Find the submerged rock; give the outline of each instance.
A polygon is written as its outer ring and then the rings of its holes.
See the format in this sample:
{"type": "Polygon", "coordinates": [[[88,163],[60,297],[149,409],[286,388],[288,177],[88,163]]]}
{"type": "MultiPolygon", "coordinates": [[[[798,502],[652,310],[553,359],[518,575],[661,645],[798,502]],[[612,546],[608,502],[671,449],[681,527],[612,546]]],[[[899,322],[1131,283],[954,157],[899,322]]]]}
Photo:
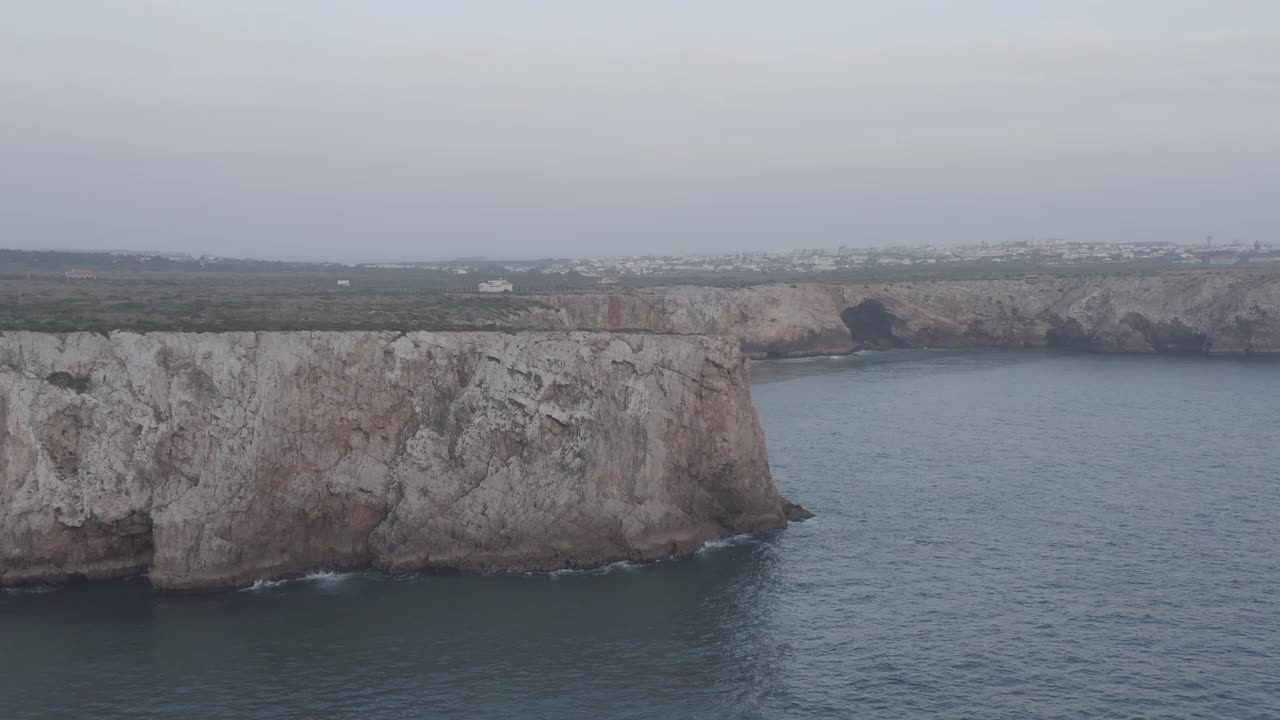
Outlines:
{"type": "Polygon", "coordinates": [[[590,566],[620,560],[655,560],[692,553],[709,540],[786,526],[787,506],[775,490],[750,392],[746,361],[734,342],[720,338],[580,333],[388,332],[309,332],[48,334],[18,331],[0,336],[0,585],[147,574],[158,588],[195,589],[233,586],[320,569],[525,571],[590,566]],[[70,386],[63,376],[85,379],[70,386]]]}

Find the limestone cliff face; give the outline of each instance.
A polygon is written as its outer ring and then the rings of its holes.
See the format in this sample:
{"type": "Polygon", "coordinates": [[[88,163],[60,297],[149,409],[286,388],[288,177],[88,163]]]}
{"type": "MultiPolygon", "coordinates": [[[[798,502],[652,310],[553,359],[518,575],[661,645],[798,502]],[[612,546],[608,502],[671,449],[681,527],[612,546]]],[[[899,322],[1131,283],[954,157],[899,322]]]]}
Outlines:
{"type": "Polygon", "coordinates": [[[1187,352],[1209,354],[1280,353],[1280,274],[1194,271],[1139,275],[1032,276],[982,280],[911,280],[886,283],[767,285],[740,288],[674,287],[621,293],[556,296],[550,303],[560,308],[563,323],[572,327],[633,328],[665,333],[716,334],[736,338],[751,357],[781,357],[845,353],[861,348],[924,347],[1056,347],[1109,352],[1187,352]]]}
{"type": "Polygon", "coordinates": [[[0,336],[0,584],[148,573],[157,587],[189,589],[228,586],[320,568],[527,570],[590,565],[621,559],[658,559],[691,552],[708,539],[784,526],[783,503],[771,481],[762,434],[750,401],[747,363],[734,342],[716,338],[570,333],[470,333],[280,332],[205,334],[50,334],[19,332],[0,336]]]}

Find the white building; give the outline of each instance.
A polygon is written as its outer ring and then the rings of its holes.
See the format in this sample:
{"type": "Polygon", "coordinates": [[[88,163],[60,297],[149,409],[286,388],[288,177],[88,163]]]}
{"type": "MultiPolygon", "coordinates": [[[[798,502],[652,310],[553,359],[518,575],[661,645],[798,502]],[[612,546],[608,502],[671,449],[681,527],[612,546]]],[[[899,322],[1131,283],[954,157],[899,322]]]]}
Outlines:
{"type": "Polygon", "coordinates": [[[512,292],[514,288],[513,284],[509,281],[500,278],[496,280],[487,281],[479,283],[478,288],[479,292],[486,293],[495,293],[512,292]]]}
{"type": "Polygon", "coordinates": [[[347,287],[351,284],[349,280],[338,280],[337,283],[338,286],[347,287]]]}

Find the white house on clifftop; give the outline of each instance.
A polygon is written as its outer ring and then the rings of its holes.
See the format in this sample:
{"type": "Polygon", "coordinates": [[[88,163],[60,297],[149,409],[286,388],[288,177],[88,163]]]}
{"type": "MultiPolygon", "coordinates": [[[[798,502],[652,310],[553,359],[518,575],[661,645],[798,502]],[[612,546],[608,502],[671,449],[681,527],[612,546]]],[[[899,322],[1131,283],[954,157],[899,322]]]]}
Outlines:
{"type": "Polygon", "coordinates": [[[514,288],[513,284],[509,281],[500,278],[495,280],[487,281],[479,283],[478,288],[479,292],[486,293],[495,293],[512,292],[514,288]]]}

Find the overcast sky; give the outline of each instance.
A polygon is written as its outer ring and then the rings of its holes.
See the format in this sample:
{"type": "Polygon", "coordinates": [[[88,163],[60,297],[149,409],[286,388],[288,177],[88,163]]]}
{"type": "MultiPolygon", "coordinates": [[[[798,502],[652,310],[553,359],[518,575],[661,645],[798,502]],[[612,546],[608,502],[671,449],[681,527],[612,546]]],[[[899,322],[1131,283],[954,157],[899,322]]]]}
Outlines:
{"type": "Polygon", "coordinates": [[[1273,0],[657,0],[610,2],[604,0],[0,0],[0,247],[168,249],[241,256],[322,259],[435,259],[478,254],[500,257],[685,252],[863,245],[978,243],[1051,237],[1096,241],[1280,240],[1280,2],[1273,0]]]}

